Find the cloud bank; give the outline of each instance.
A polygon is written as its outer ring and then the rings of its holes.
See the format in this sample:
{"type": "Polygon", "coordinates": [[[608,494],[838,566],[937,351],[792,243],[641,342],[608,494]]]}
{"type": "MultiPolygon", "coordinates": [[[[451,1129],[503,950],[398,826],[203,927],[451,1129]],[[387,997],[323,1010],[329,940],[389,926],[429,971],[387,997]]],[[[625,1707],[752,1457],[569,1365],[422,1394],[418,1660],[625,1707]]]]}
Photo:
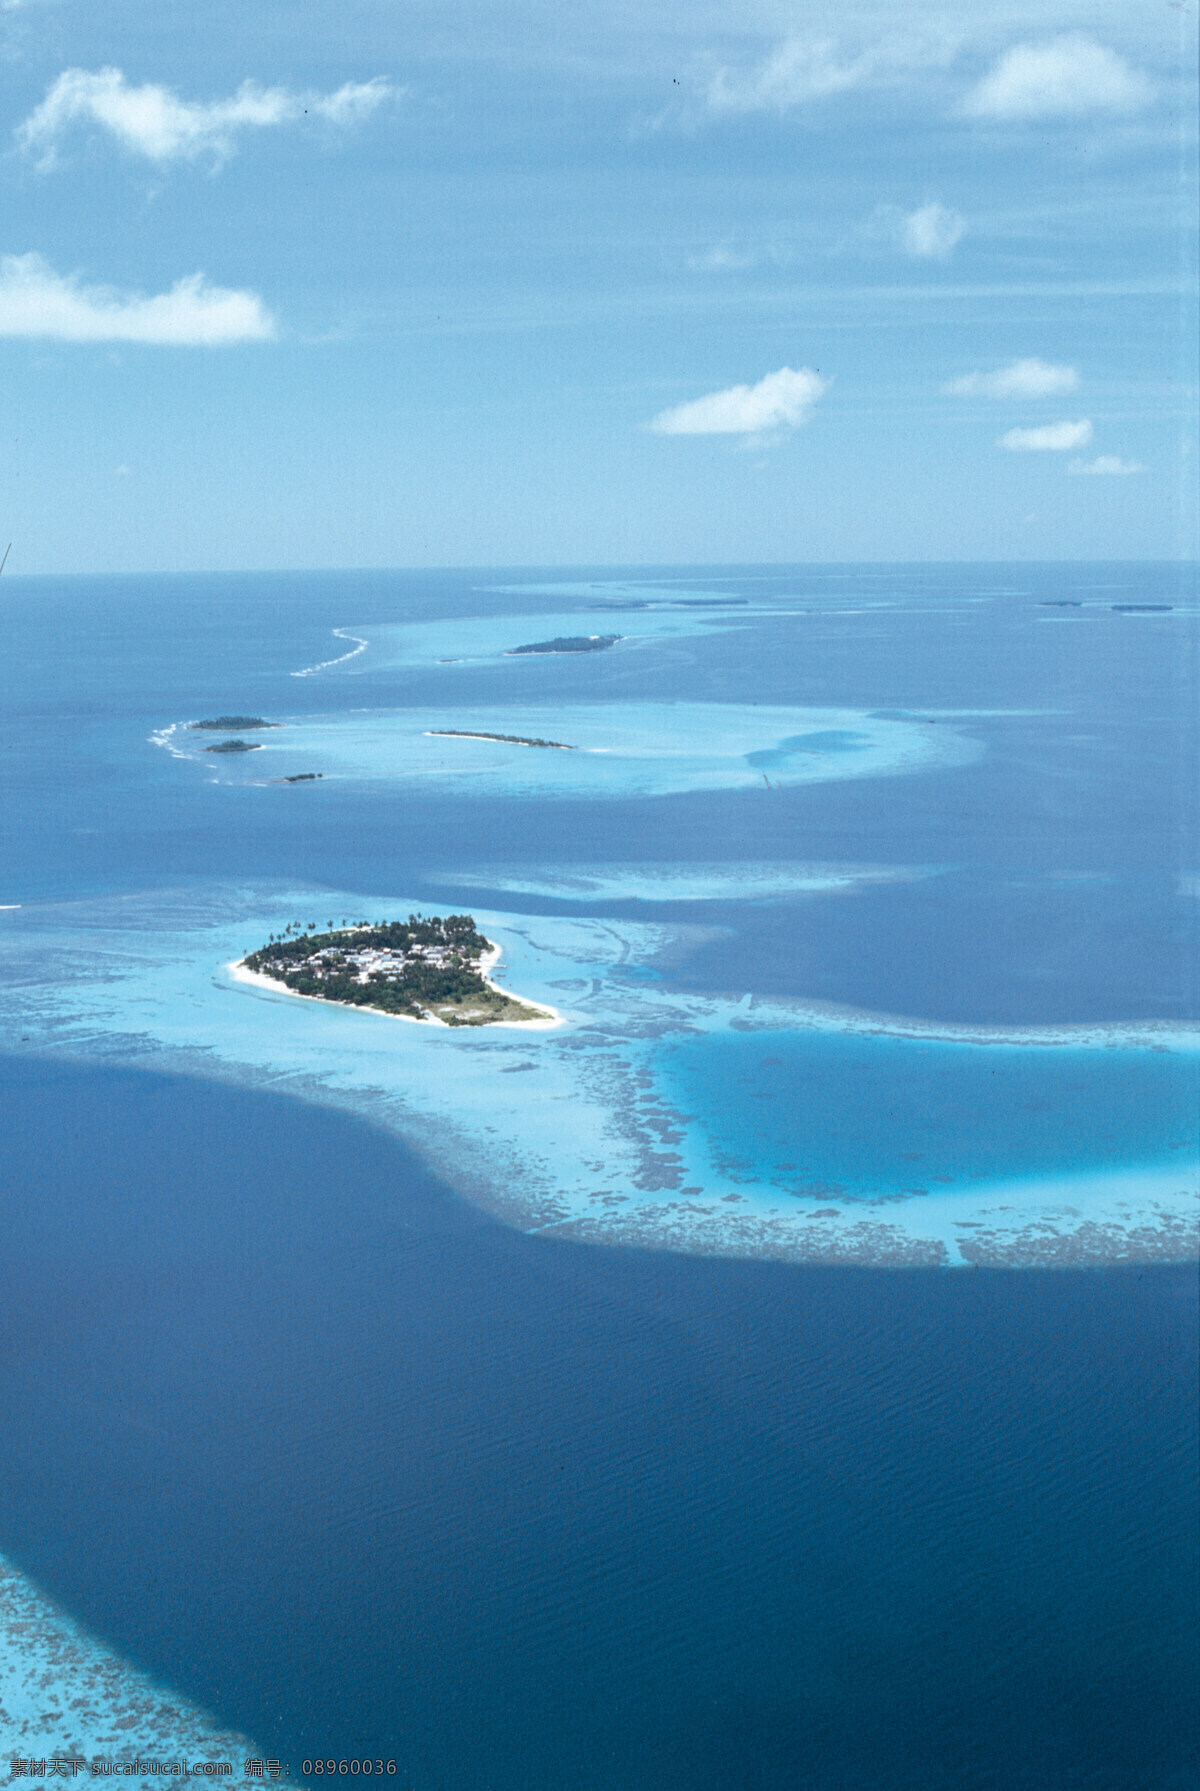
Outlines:
{"type": "Polygon", "coordinates": [[[1093,426],[1089,419],[1074,421],[1063,421],[1038,427],[1011,429],[998,439],[997,445],[1012,451],[1063,451],[1086,446],[1093,437],[1093,426]]]}
{"type": "Polygon", "coordinates": [[[1047,42],[1019,44],[1008,50],[965,99],[961,109],[966,116],[996,121],[1022,121],[1096,113],[1129,114],[1144,108],[1152,100],[1152,85],[1145,75],[1129,66],[1117,53],[1081,33],[1063,35],[1047,42]]]}
{"type": "Polygon", "coordinates": [[[942,389],[945,394],[959,396],[981,396],[996,399],[1022,398],[1027,399],[1063,394],[1075,390],[1079,384],[1078,370],[1068,365],[1047,363],[1036,357],[1028,357],[991,372],[973,372],[948,381],[942,389]]]}
{"type": "Polygon", "coordinates": [[[162,85],[129,86],[121,70],[110,67],[93,72],[68,68],[50,88],[42,102],[15,131],[16,142],[24,152],[38,155],[42,166],[53,165],[60,140],[76,126],[89,124],[107,131],[128,151],[160,164],[210,155],[221,163],[234,153],[236,135],[243,130],[278,126],[314,114],[341,128],[353,125],[374,111],[397,91],[381,76],[365,83],[347,83],[331,94],[296,93],[281,87],[265,88],[246,80],[230,98],[211,102],[187,102],[162,85]]]}
{"type": "Polygon", "coordinates": [[[733,386],[661,412],[649,425],[656,432],[674,435],[725,434],[750,435],[795,428],[803,424],[830,383],[811,368],[781,368],[753,385],[733,386]]]}
{"type": "Polygon", "coordinates": [[[76,278],[57,274],[38,254],[0,258],[0,337],[41,338],[70,342],[121,342],[196,346],[215,346],[273,338],[275,322],[255,293],[210,286],[199,272],[180,280],[166,293],[150,296],[118,292],[110,287],[84,286],[76,278]]]}

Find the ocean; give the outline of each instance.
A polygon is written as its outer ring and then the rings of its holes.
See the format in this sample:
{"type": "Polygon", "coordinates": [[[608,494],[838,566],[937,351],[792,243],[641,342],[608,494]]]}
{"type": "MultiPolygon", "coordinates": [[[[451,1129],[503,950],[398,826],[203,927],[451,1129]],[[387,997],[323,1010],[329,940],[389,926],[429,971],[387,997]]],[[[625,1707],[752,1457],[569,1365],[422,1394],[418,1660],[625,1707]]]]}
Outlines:
{"type": "MultiPolygon", "coordinates": [[[[318,1759],[392,1759],[400,1785],[510,1791],[1093,1787],[1153,1791],[1196,1784],[1196,1225],[1200,1131],[1195,568],[1119,565],[613,569],[6,580],[2,717],[3,1199],[0,1553],[46,1608],[45,1632],[109,1651],[127,1711],[191,1709],[316,1783],[318,1759]],[[425,1028],[246,987],[228,967],[279,929],[419,911],[469,911],[503,948],[506,985],[562,1016],[552,1030],[425,1028]],[[254,752],[209,756],[197,718],[268,717],[254,752]],[[618,636],[589,653],[514,653],[552,639],[618,636]],[[468,734],[555,740],[552,751],[468,734]]],[[[23,1755],[84,1734],[60,1646],[43,1710],[14,1725],[23,1755]]]]}

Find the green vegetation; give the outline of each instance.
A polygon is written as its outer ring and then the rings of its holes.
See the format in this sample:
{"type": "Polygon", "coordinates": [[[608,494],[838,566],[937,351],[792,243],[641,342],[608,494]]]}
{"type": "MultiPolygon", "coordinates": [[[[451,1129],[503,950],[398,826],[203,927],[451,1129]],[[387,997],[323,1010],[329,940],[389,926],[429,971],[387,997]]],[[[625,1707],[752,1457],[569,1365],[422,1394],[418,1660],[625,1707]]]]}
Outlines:
{"type": "Polygon", "coordinates": [[[246,968],[280,982],[297,994],[419,1019],[437,1018],[452,1026],[547,1018],[544,1012],[489,986],[478,966],[490,947],[469,915],[452,915],[443,919],[410,914],[406,922],[360,923],[323,932],[290,928],[244,960],[246,968]]]}
{"type": "Polygon", "coordinates": [[[197,721],[191,724],[193,728],[202,730],[223,731],[235,730],[246,731],[280,727],[282,724],[272,723],[260,717],[230,715],[197,721]]]}
{"type": "Polygon", "coordinates": [[[209,753],[243,753],[262,749],[261,743],[249,743],[239,739],[226,740],[203,749],[209,753]]]}
{"type": "Polygon", "coordinates": [[[540,738],[517,736],[473,730],[444,729],[427,731],[431,737],[456,737],[476,739],[534,747],[564,750],[578,750],[573,745],[540,738]]]}
{"type": "Polygon", "coordinates": [[[506,656],[537,654],[581,653],[605,650],[616,644],[623,637],[613,634],[587,636],[559,637],[543,642],[521,645],[506,651],[506,656]]]}

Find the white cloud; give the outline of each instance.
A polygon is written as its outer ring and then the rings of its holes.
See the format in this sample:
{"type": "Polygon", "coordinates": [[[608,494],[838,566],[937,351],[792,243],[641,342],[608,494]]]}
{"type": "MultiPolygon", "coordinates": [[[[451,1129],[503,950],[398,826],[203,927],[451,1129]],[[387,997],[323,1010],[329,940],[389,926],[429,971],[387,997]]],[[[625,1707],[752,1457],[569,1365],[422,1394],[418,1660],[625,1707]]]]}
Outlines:
{"type": "Polygon", "coordinates": [[[908,255],[920,258],[943,258],[949,255],[966,231],[966,220],[958,213],[935,201],[928,203],[901,219],[900,236],[901,246],[908,255]]]}
{"type": "Polygon", "coordinates": [[[871,71],[872,59],[865,54],[848,60],[840,58],[833,41],[789,38],[757,65],[745,70],[718,68],[707,84],[705,96],[709,109],[719,114],[771,111],[782,113],[798,105],[862,84],[871,71]]]}
{"type": "Polygon", "coordinates": [[[742,271],[755,266],[760,257],[749,251],[736,250],[724,244],[715,246],[702,254],[693,255],[686,257],[686,266],[693,271],[713,271],[717,272],[742,271]]]}
{"type": "Polygon", "coordinates": [[[1089,462],[1076,460],[1069,463],[1067,470],[1072,475],[1126,476],[1142,472],[1146,468],[1139,463],[1124,460],[1117,456],[1109,455],[1101,455],[1089,462]]]}
{"type": "Polygon", "coordinates": [[[166,293],[150,296],[81,284],[77,278],[60,276],[36,253],[0,258],[0,337],[45,338],[71,342],[129,342],[183,345],[217,345],[271,338],[275,333],[275,322],[256,294],[208,285],[200,273],[181,279],[166,293]]]}
{"type": "Polygon", "coordinates": [[[276,126],[313,114],[343,128],[369,115],[396,91],[382,76],[365,83],[348,83],[329,95],[293,92],[283,87],[265,88],[246,80],[231,98],[205,103],[183,101],[168,88],[154,84],[130,87],[121,70],[109,67],[94,72],[68,68],[49,89],[43,101],[14,132],[20,149],[39,154],[43,166],[52,165],[59,140],[76,125],[90,124],[108,131],[125,149],[159,163],[196,158],[207,153],[222,162],[233,153],[238,131],[276,126]]]}
{"type": "Polygon", "coordinates": [[[802,425],[817,401],[827,389],[829,382],[812,369],[783,367],[752,385],[737,385],[663,411],[651,421],[650,427],[660,433],[678,435],[707,434],[753,435],[802,425]]]}
{"type": "Polygon", "coordinates": [[[943,393],[959,396],[981,396],[996,399],[1022,398],[1027,399],[1059,395],[1075,390],[1079,384],[1078,370],[1068,365],[1047,363],[1036,357],[1028,357],[991,372],[975,372],[955,378],[942,386],[943,393]]]}
{"type": "Polygon", "coordinates": [[[1116,52],[1079,32],[1043,42],[1020,44],[1008,50],[965,99],[961,108],[966,115],[979,118],[1017,121],[1100,112],[1127,114],[1144,108],[1152,97],[1152,85],[1143,73],[1130,67],[1116,52]]]}
{"type": "Polygon", "coordinates": [[[375,77],[368,81],[360,83],[345,83],[331,94],[304,96],[304,111],[313,112],[340,127],[347,128],[370,116],[385,100],[399,96],[401,90],[392,86],[385,77],[375,77]]]}
{"type": "Polygon", "coordinates": [[[1011,429],[998,439],[997,445],[1012,451],[1063,451],[1086,446],[1092,439],[1094,429],[1090,420],[1086,419],[1074,422],[1063,421],[1038,427],[1011,429]]]}

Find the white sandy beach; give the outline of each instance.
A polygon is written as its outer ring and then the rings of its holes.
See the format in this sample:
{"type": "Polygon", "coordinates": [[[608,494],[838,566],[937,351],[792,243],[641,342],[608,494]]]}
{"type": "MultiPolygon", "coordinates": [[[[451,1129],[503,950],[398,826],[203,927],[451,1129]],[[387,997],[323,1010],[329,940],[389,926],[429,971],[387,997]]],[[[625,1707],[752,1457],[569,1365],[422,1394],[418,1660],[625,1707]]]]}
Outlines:
{"type": "Polygon", "coordinates": [[[470,739],[505,745],[513,745],[571,751],[578,750],[575,746],[560,742],[528,740],[501,736],[493,733],[473,732],[462,730],[448,730],[431,729],[425,730],[426,738],[437,738],[470,739]]]}
{"type": "MultiPolygon", "coordinates": [[[[381,1009],[327,1000],[323,997],[300,994],[279,981],[248,968],[244,960],[227,962],[224,967],[233,980],[299,1001],[307,1001],[416,1025],[428,1025],[453,1030],[446,1022],[432,1015],[421,1018],[408,1015],[388,1013],[381,1009]]],[[[564,1017],[548,1003],[533,1001],[518,995],[496,983],[489,973],[497,967],[503,955],[501,946],[489,941],[489,949],[480,960],[479,971],[487,987],[507,1000],[522,1002],[537,1009],[540,1017],[522,1021],[510,1020],[486,1022],[491,1029],[517,1029],[523,1032],[553,1030],[566,1023],[564,1017]]]]}

